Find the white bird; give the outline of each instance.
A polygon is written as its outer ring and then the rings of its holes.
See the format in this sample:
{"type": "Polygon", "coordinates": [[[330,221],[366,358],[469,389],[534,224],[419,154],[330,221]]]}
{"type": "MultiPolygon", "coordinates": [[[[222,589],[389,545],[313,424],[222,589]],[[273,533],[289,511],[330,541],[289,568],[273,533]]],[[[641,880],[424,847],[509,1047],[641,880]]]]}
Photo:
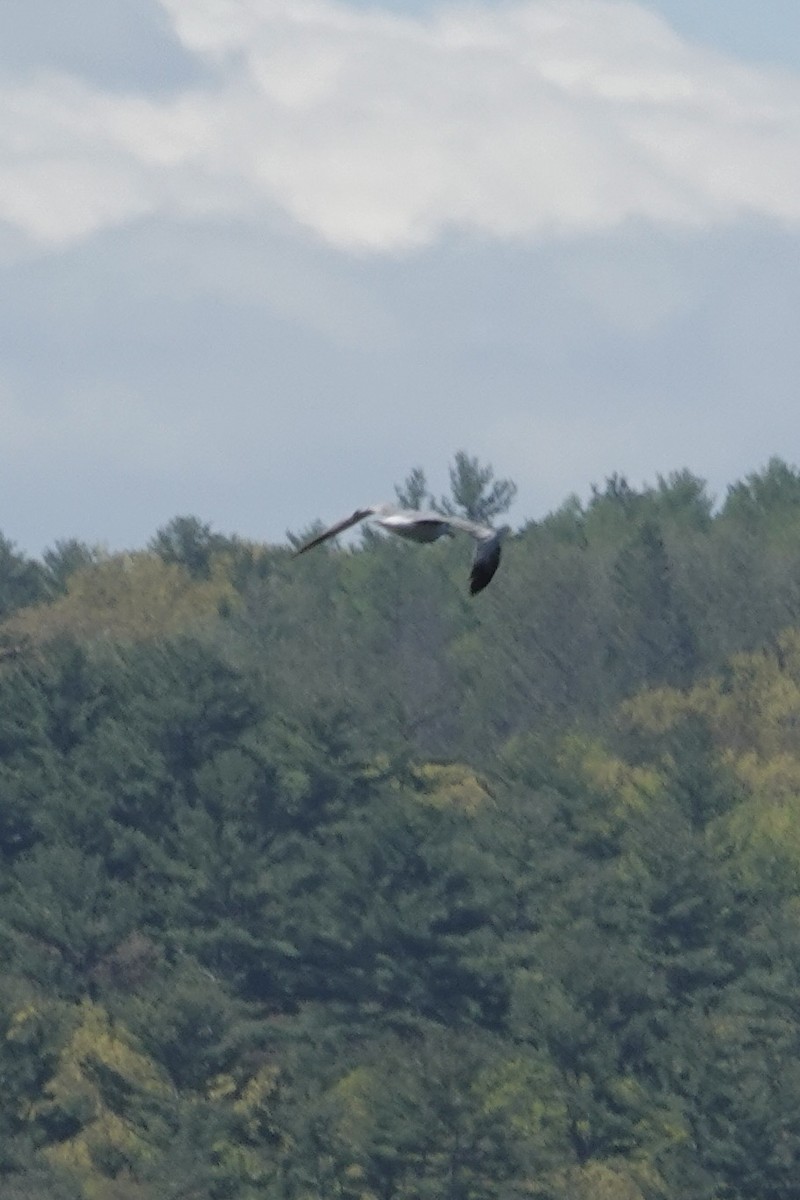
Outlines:
{"type": "Polygon", "coordinates": [[[503,540],[510,531],[510,526],[505,525],[495,529],[462,517],[445,515],[432,510],[422,511],[401,508],[392,504],[379,504],[357,510],[350,516],[332,525],[297,549],[293,557],[300,555],[367,518],[371,518],[384,529],[401,537],[420,543],[430,543],[444,536],[455,536],[456,531],[466,532],[476,540],[476,546],[470,576],[470,594],[475,595],[486,587],[494,575],[499,565],[503,540]]]}

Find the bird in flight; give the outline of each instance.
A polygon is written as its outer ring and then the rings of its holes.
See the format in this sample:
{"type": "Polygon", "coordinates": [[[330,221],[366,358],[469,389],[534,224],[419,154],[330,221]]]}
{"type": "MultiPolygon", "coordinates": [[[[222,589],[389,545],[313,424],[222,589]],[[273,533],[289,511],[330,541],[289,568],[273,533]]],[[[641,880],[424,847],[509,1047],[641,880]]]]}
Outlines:
{"type": "Polygon", "coordinates": [[[392,504],[379,504],[357,510],[350,516],[332,525],[299,547],[294,553],[295,557],[336,536],[365,519],[370,518],[386,531],[419,543],[430,543],[444,536],[454,537],[457,531],[469,534],[476,542],[470,577],[470,594],[475,595],[489,584],[499,565],[503,540],[510,531],[510,526],[505,525],[496,529],[462,517],[446,515],[433,511],[420,511],[402,508],[392,504]]]}

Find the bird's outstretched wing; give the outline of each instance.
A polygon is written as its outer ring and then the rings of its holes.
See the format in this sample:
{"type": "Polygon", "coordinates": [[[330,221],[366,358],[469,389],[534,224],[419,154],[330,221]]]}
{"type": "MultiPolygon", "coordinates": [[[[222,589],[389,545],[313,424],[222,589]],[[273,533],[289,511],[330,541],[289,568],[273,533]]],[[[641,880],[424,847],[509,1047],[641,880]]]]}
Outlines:
{"type": "Polygon", "coordinates": [[[461,517],[453,516],[448,519],[452,527],[467,533],[475,539],[476,545],[470,576],[470,594],[475,595],[484,589],[491,581],[499,566],[503,539],[509,528],[504,526],[496,530],[489,526],[461,517]]]}
{"type": "Polygon", "coordinates": [[[484,589],[490,582],[498,568],[501,556],[501,537],[496,534],[489,538],[478,540],[477,542],[470,575],[470,594],[475,595],[484,589]]]}
{"type": "Polygon", "coordinates": [[[325,541],[338,535],[367,517],[372,515],[378,510],[374,506],[357,510],[350,516],[336,523],[308,541],[297,549],[291,557],[296,557],[317,546],[325,541]]]}

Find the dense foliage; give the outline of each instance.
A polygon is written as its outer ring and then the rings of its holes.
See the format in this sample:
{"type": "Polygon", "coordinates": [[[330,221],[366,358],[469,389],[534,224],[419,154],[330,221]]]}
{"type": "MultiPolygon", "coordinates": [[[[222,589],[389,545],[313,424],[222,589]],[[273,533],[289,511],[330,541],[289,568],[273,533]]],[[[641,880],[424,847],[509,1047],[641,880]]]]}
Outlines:
{"type": "MultiPolygon", "coordinates": [[[[476,600],[465,594],[469,549],[461,540],[418,549],[364,532],[356,550],[322,549],[304,558],[219,535],[194,518],[176,518],[137,554],[108,555],[70,540],[32,561],[0,537],[0,1194],[9,1200],[789,1200],[798,1194],[800,1115],[800,475],[777,460],[736,486],[716,511],[701,482],[684,472],[637,492],[620,478],[510,537],[496,581],[476,600]]],[[[513,498],[513,486],[462,453],[451,472],[451,510],[496,515],[513,498]]],[[[397,493],[420,503],[427,490],[418,470],[397,493]]]]}

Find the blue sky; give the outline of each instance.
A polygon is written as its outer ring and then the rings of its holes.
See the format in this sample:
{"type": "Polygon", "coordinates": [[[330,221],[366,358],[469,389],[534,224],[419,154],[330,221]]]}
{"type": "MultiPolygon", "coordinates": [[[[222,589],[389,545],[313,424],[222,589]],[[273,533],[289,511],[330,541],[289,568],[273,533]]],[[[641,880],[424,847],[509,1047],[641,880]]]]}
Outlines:
{"type": "Polygon", "coordinates": [[[723,52],[738,56],[746,60],[779,63],[796,71],[800,66],[800,7],[792,0],[766,0],[762,5],[749,0],[652,0],[648,6],[665,17],[680,34],[723,52]]]}
{"type": "Polygon", "coordinates": [[[32,554],[70,535],[116,548],[141,545],[172,516],[192,512],[222,531],[278,542],[286,530],[388,498],[413,466],[423,466],[436,493],[444,490],[452,453],[465,448],[520,485],[512,521],[536,518],[618,470],[636,485],[685,466],[707,479],[715,494],[774,455],[799,460],[800,162],[800,6],[788,0],[651,0],[520,0],[516,3],[280,0],[75,0],[68,10],[47,0],[4,0],[0,13],[0,530],[32,554]]]}
{"type": "MultiPolygon", "coordinates": [[[[795,0],[766,0],[761,5],[752,0],[645,0],[643,6],[664,17],[677,32],[686,37],[728,53],[750,60],[782,63],[792,68],[800,67],[800,7],[795,0]]],[[[400,14],[427,15],[442,5],[438,0],[354,0],[352,7],[390,11],[400,14]]]]}

